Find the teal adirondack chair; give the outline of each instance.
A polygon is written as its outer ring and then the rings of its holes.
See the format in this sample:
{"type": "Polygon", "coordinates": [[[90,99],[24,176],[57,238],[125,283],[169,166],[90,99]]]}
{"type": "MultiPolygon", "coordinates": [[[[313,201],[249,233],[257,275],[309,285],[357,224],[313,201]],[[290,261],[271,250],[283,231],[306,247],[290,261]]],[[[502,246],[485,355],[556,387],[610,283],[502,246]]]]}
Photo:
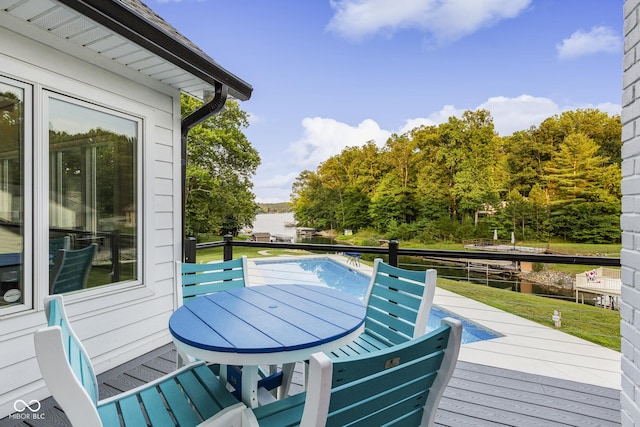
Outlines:
{"type": "Polygon", "coordinates": [[[246,406],[239,402],[220,382],[208,366],[202,363],[191,364],[142,386],[107,399],[99,400],[98,384],[91,362],[85,349],[72,329],[65,311],[62,295],[45,297],[45,308],[49,326],[36,331],[34,338],[37,361],[48,388],[73,426],[127,426],[132,427],[170,425],[190,426],[203,425],[226,427],[241,427],[241,412],[246,406]]]}
{"type": "Polygon", "coordinates": [[[268,426],[279,427],[298,426],[305,427],[358,425],[372,427],[385,425],[402,427],[421,426],[432,426],[441,397],[451,377],[457,361],[461,342],[462,324],[456,319],[444,318],[439,328],[427,334],[379,351],[358,356],[333,359],[322,353],[317,353],[311,356],[307,392],[252,409],[248,408],[243,411],[243,427],[268,426]]]}
{"type": "Polygon", "coordinates": [[[427,323],[435,293],[437,274],[436,270],[416,271],[403,269],[386,264],[380,259],[375,259],[371,282],[365,298],[367,309],[365,321],[365,331],[353,342],[330,353],[329,357],[336,358],[365,354],[406,342],[425,333],[427,323]]]}

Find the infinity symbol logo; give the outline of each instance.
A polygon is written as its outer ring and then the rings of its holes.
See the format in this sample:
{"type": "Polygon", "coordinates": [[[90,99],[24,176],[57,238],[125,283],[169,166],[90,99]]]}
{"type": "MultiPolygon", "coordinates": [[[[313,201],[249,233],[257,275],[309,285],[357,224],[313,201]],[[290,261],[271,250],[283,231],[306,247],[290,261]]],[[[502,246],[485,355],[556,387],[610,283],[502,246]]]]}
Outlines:
{"type": "Polygon", "coordinates": [[[32,412],[37,412],[40,410],[41,406],[40,402],[37,400],[31,400],[28,404],[23,400],[19,399],[14,402],[14,410],[18,412],[23,412],[27,409],[32,412]]]}

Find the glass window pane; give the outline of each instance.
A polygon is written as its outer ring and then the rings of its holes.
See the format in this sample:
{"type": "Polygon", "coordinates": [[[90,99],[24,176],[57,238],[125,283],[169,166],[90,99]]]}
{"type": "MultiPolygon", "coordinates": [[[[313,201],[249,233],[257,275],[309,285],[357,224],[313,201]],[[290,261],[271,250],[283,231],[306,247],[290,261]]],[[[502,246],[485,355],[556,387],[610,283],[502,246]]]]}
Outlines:
{"type": "Polygon", "coordinates": [[[24,90],[10,85],[0,83],[0,283],[2,298],[0,302],[0,307],[12,304],[19,304],[24,302],[24,272],[22,267],[23,263],[24,239],[24,141],[24,90]]]}
{"type": "Polygon", "coordinates": [[[50,273],[50,293],[64,293],[124,281],[137,279],[137,183],[137,154],[139,122],[110,112],[51,97],[49,101],[49,199],[50,249],[49,253],[50,273]]]}

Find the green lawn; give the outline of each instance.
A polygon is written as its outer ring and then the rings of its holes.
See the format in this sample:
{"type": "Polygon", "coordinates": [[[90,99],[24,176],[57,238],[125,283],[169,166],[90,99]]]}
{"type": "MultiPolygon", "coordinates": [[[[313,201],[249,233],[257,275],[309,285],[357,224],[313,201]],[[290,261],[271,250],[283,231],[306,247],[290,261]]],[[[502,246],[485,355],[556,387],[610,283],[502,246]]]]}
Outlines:
{"type": "Polygon", "coordinates": [[[562,331],[620,352],[621,341],[620,334],[620,311],[611,310],[560,300],[533,295],[517,293],[510,291],[445,279],[438,279],[438,286],[455,293],[546,326],[554,327],[552,316],[555,309],[560,310],[562,314],[562,331]]]}
{"type": "MultiPolygon", "coordinates": [[[[270,249],[247,247],[233,247],[233,258],[237,258],[241,256],[246,256],[249,258],[256,258],[273,257],[283,255],[308,255],[310,252],[298,250],[270,249]]],[[[202,249],[197,251],[197,263],[205,263],[210,261],[221,260],[223,259],[223,248],[202,249]]]]}

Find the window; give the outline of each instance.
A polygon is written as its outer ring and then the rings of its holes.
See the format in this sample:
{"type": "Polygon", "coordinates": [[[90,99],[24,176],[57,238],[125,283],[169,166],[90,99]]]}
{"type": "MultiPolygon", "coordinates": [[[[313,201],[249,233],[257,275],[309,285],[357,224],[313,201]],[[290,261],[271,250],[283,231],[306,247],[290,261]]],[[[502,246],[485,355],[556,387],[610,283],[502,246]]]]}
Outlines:
{"type": "Polygon", "coordinates": [[[139,260],[140,248],[140,139],[142,119],[45,90],[0,76],[0,297],[0,313],[5,314],[33,307],[35,297],[53,293],[80,292],[111,284],[124,282],[139,283],[141,272],[139,260]],[[33,106],[36,102],[42,105],[42,121],[34,119],[33,106]],[[44,129],[43,133],[34,133],[34,129],[44,129]]]}
{"type": "Polygon", "coordinates": [[[30,253],[31,246],[25,247],[25,241],[30,241],[30,231],[25,226],[25,204],[29,199],[25,195],[25,174],[30,172],[29,165],[25,165],[25,159],[29,154],[29,146],[25,144],[26,136],[25,116],[26,106],[30,106],[30,87],[7,79],[0,79],[0,292],[2,296],[0,306],[23,304],[31,295],[30,289],[25,289],[25,254],[30,253]]]}
{"type": "Polygon", "coordinates": [[[70,292],[137,278],[138,244],[137,222],[138,172],[137,152],[138,146],[139,120],[85,103],[51,94],[48,98],[49,192],[50,286],[50,293],[70,292]],[[74,254],[83,259],[90,268],[86,272],[81,261],[74,262],[72,267],[64,267],[64,257],[70,258],[74,254]],[[86,256],[80,256],[82,251],[87,252],[86,256]]]}

